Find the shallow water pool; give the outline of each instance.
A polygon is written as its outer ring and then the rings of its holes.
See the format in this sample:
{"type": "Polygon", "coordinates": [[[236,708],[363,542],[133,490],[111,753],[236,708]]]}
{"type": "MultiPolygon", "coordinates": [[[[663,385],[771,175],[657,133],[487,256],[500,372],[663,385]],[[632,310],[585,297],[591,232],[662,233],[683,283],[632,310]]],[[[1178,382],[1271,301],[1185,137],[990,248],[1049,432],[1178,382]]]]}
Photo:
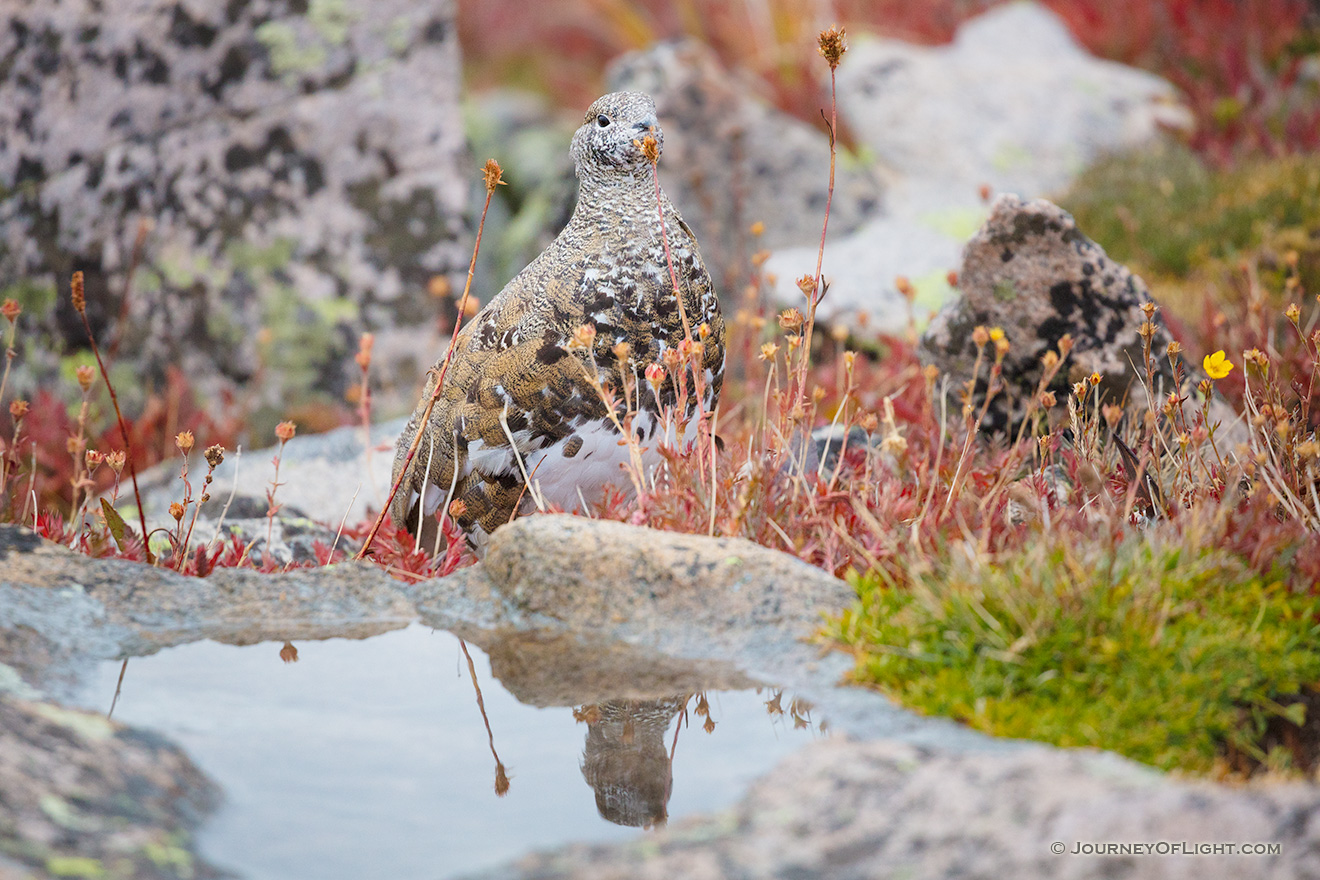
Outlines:
{"type": "MultiPolygon", "coordinates": [[[[726,808],[781,757],[824,734],[809,711],[773,689],[679,694],[653,700],[602,700],[582,707],[536,708],[520,703],[493,678],[486,655],[447,632],[416,625],[366,639],[299,642],[296,662],[284,662],[292,649],[275,642],[239,647],[203,640],[128,661],[113,718],[161,733],[184,748],[223,791],[223,803],[198,832],[199,851],[212,863],[249,880],[328,880],[377,876],[445,878],[500,864],[528,851],[572,842],[633,839],[674,818],[726,808]],[[480,688],[485,719],[469,671],[468,654],[480,688]]],[[[79,695],[80,703],[106,712],[114,699],[121,663],[104,662],[79,695]]]]}

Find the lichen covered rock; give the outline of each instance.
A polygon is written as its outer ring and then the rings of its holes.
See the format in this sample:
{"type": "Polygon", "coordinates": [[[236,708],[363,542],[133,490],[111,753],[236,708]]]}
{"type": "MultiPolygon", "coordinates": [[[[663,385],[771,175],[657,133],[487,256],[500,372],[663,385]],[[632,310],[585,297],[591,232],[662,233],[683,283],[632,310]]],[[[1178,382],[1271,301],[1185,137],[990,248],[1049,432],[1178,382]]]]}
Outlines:
{"type": "MultiPolygon", "coordinates": [[[[999,431],[1018,423],[1042,376],[1041,358],[1048,349],[1058,351],[1060,339],[1069,334],[1074,342],[1050,388],[1067,394],[1072,383],[1096,373],[1102,378],[1098,390],[1108,403],[1146,405],[1136,383],[1145,376],[1144,341],[1139,331],[1146,318],[1141,305],[1153,303],[1144,282],[1125,267],[1111,260],[1100,246],[1085,236],[1068,213],[1044,199],[1027,202],[1008,194],[995,200],[988,221],[966,245],[958,277],[961,296],[936,314],[922,340],[920,354],[924,363],[938,366],[953,396],[971,376],[978,355],[973,329],[1001,327],[1010,346],[1001,368],[1006,390],[993,398],[982,426],[987,431],[999,431]]],[[[1174,380],[1165,353],[1172,338],[1156,310],[1151,345],[1151,362],[1157,392],[1171,388],[1174,380]]],[[[994,350],[987,345],[974,403],[979,412],[994,350]]]]}
{"type": "Polygon", "coordinates": [[[117,349],[149,378],[176,362],[196,381],[215,375],[240,383],[259,374],[287,395],[312,390],[341,394],[359,330],[378,330],[375,364],[388,383],[395,369],[412,385],[427,282],[433,275],[462,272],[470,250],[458,95],[459,65],[452,3],[421,6],[400,0],[239,0],[223,4],[188,0],[107,0],[103,3],[19,4],[0,17],[0,275],[32,315],[48,316],[42,329],[62,350],[85,345],[85,334],[66,300],[72,270],[86,271],[89,313],[102,345],[117,349]],[[131,286],[125,284],[137,250],[141,258],[131,286]]]}

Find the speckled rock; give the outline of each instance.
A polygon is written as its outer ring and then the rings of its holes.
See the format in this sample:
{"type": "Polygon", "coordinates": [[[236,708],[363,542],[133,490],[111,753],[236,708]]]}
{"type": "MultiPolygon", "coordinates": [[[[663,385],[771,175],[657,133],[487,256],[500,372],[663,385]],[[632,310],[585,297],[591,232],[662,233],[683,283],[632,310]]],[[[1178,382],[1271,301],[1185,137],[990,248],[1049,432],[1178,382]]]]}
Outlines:
{"type": "Polygon", "coordinates": [[[408,395],[423,366],[413,350],[434,348],[425,288],[432,275],[465,271],[471,239],[466,221],[467,167],[458,101],[459,58],[452,2],[420,5],[402,0],[253,0],[217,4],[200,0],[78,0],[66,3],[8,4],[0,22],[0,275],[59,349],[85,345],[85,335],[68,302],[69,275],[74,268],[86,271],[89,311],[103,347],[116,348],[149,378],[178,362],[193,381],[262,379],[287,395],[317,390],[337,400],[356,371],[352,356],[360,330],[378,330],[375,366],[383,383],[404,382],[408,395]],[[142,221],[142,259],[125,303],[124,284],[142,221]]]}
{"type": "Polygon", "coordinates": [[[754,786],[738,807],[726,815],[683,822],[634,843],[610,846],[574,846],[524,859],[483,876],[532,880],[574,877],[641,880],[761,880],[818,877],[846,880],[881,877],[1045,880],[1095,878],[1206,880],[1213,878],[1299,878],[1320,876],[1320,788],[1304,784],[1251,786],[1246,789],[1171,781],[1149,770],[1110,755],[1036,748],[1008,755],[940,754],[893,742],[851,742],[837,737],[816,743],[788,759],[754,786]],[[1151,844],[1149,854],[1098,855],[1085,847],[1151,844]],[[1235,848],[1184,855],[1163,848],[1217,844],[1235,848]],[[1278,845],[1278,854],[1242,854],[1243,845],[1278,845]]]}
{"type": "MultiPolygon", "coordinates": [[[[644,91],[654,96],[666,134],[665,157],[659,169],[664,187],[695,231],[713,275],[725,296],[737,295],[754,247],[779,248],[818,240],[824,215],[829,169],[828,137],[816,128],[774,109],[747,77],[724,68],[711,50],[693,41],[677,41],[621,56],[609,69],[612,88],[644,91]],[[765,224],[762,239],[754,243],[748,228],[757,220],[765,224]]],[[[884,192],[875,171],[858,163],[839,163],[830,218],[832,231],[845,235],[879,212],[884,192]]]]}
{"type": "Polygon", "coordinates": [[[122,726],[98,714],[0,696],[0,877],[92,877],[177,878],[189,880],[221,876],[197,857],[190,832],[215,804],[217,791],[181,750],[156,736],[122,726]]]}
{"type": "MultiPolygon", "coordinates": [[[[965,247],[959,278],[960,296],[935,316],[922,339],[920,355],[924,363],[934,363],[949,380],[950,412],[959,412],[957,392],[971,375],[977,352],[972,332],[977,325],[1002,328],[1011,347],[1002,364],[1006,391],[993,398],[982,428],[996,432],[1017,424],[1042,375],[1041,357],[1069,333],[1075,345],[1052,383],[1061,401],[1073,382],[1098,372],[1103,380],[1099,388],[1106,402],[1145,406],[1145,395],[1135,393],[1137,380],[1144,375],[1143,341],[1138,331],[1145,319],[1140,305],[1152,302],[1144,282],[1105,254],[1103,249],[1085,236],[1068,213],[1044,199],[1027,202],[1007,194],[994,202],[989,219],[965,247]]],[[[1174,381],[1165,352],[1172,338],[1157,311],[1151,346],[1157,393],[1171,389],[1174,381]]],[[[980,410],[991,353],[982,367],[975,405],[980,410]]]]}

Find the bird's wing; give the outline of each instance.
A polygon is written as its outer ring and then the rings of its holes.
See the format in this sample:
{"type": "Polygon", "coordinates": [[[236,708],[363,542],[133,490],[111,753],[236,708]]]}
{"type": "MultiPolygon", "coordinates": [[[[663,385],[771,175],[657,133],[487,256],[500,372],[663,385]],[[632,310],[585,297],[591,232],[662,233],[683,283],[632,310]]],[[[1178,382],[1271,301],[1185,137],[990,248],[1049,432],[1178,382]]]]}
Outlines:
{"type": "Polygon", "coordinates": [[[444,358],[432,369],[425,390],[398,446],[394,472],[397,479],[409,444],[419,429],[424,433],[411,467],[390,510],[396,522],[418,517],[414,505],[421,501],[428,515],[449,498],[462,500],[466,509],[457,519],[466,530],[478,523],[488,532],[510,517],[523,490],[527,454],[567,437],[582,419],[604,417],[605,406],[586,380],[585,355],[566,350],[572,332],[582,321],[582,304],[576,293],[577,283],[561,273],[537,271],[539,260],[518,276],[461,331],[440,394],[425,427],[420,423],[444,358]]]}

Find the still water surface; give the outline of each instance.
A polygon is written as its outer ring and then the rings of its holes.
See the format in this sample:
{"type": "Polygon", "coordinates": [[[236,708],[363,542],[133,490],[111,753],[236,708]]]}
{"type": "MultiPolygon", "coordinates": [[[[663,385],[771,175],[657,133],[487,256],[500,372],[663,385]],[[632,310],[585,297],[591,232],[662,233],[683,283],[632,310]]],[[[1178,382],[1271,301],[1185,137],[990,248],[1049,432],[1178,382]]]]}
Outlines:
{"type": "MultiPolygon", "coordinates": [[[[570,842],[636,839],[653,831],[616,824],[602,816],[642,824],[666,808],[670,820],[729,807],[778,759],[822,735],[813,717],[790,712],[791,697],[770,690],[706,693],[712,732],[696,709],[700,696],[682,696],[648,705],[604,703],[590,708],[535,708],[519,703],[493,679],[485,655],[469,644],[491,731],[486,729],[459,641],[449,633],[415,625],[360,641],[338,639],[298,643],[298,662],[282,662],[279,642],[240,647],[202,641],[129,661],[114,719],[160,732],[181,746],[223,790],[224,802],[199,831],[200,850],[208,860],[248,880],[330,880],[378,876],[444,878],[499,864],[529,851],[570,842]],[[507,792],[499,798],[491,740],[509,780],[507,792]],[[784,709],[781,715],[767,709],[767,701],[784,709]]],[[[103,663],[79,701],[103,711],[110,706],[121,664],[103,663]]]]}

